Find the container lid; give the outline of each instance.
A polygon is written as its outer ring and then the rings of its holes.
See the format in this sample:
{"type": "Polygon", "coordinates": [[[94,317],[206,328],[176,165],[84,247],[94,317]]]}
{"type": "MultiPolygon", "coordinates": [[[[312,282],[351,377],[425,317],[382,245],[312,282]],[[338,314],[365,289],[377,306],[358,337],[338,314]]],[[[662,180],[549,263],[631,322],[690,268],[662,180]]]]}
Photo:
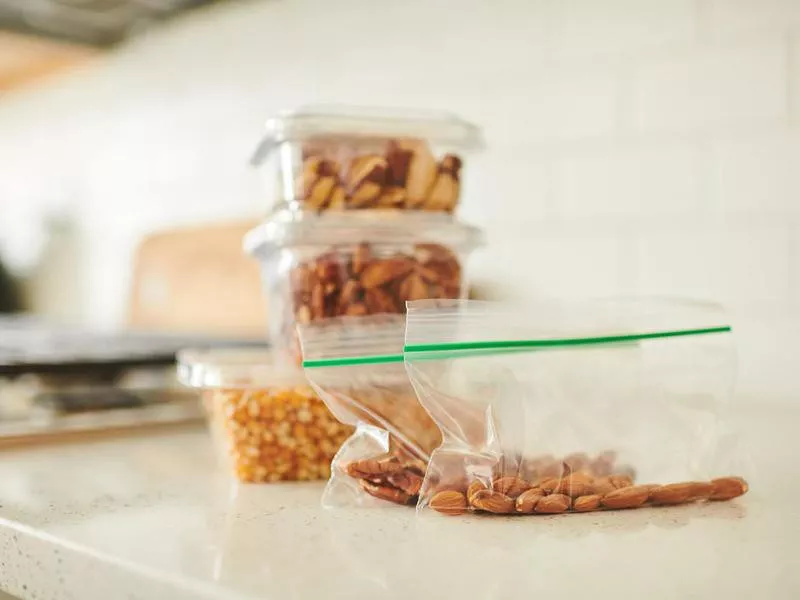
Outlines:
{"type": "Polygon", "coordinates": [[[395,210],[380,210],[313,213],[282,210],[274,213],[269,219],[246,234],[243,245],[246,252],[257,257],[262,257],[281,247],[312,246],[332,246],[365,242],[370,243],[391,244],[438,243],[457,251],[471,251],[483,245],[484,239],[483,232],[477,227],[456,221],[450,215],[438,213],[395,210]]]}
{"type": "Polygon", "coordinates": [[[278,360],[274,353],[266,349],[228,348],[208,350],[188,349],[178,352],[178,379],[185,386],[199,388],[218,388],[291,387],[308,384],[301,369],[291,364],[278,360]]]}
{"type": "Polygon", "coordinates": [[[260,164],[276,145],[289,141],[299,141],[321,137],[390,138],[420,138],[435,143],[457,146],[464,150],[478,150],[484,146],[480,130],[477,126],[451,113],[440,111],[332,105],[309,105],[281,113],[267,120],[265,136],[250,161],[255,165],[260,164]]]}

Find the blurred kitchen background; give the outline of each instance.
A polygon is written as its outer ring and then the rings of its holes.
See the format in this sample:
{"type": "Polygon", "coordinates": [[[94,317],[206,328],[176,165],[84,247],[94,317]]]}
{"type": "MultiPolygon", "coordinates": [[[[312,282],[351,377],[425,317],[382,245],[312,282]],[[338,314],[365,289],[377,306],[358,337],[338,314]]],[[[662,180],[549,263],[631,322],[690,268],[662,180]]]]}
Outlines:
{"type": "Polygon", "coordinates": [[[800,2],[794,0],[309,0],[187,1],[175,0],[0,0],[0,260],[22,284],[26,307],[47,318],[107,329],[126,326],[190,328],[199,323],[211,332],[260,332],[264,309],[256,300],[238,304],[242,289],[258,289],[257,268],[238,256],[240,234],[268,212],[273,186],[247,165],[267,117],[282,109],[316,102],[439,108],[454,112],[483,126],[488,148],[466,168],[461,217],[487,229],[488,246],[474,257],[475,292],[485,297],[523,299],[539,295],[576,297],[648,293],[691,296],[722,301],[731,309],[741,355],[740,389],[745,393],[773,392],[790,399],[800,321],[800,2]],[[178,294],[184,302],[170,314],[147,311],[178,294]],[[206,269],[213,284],[203,287],[186,273],[206,269]],[[194,228],[216,223],[210,243],[207,231],[194,228]]]}

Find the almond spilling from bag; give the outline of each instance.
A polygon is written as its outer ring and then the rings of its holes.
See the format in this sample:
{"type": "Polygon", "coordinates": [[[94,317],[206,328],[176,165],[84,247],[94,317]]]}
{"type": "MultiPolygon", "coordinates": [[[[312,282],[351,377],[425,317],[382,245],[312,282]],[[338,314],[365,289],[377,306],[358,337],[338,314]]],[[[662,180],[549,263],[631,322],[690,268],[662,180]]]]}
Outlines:
{"type": "Polygon", "coordinates": [[[474,480],[469,486],[466,493],[467,498],[471,500],[472,497],[479,492],[489,490],[480,480],[474,480]]]}
{"type": "Polygon", "coordinates": [[[571,502],[570,497],[565,495],[556,493],[544,496],[538,501],[534,509],[534,513],[547,514],[553,514],[565,512],[570,508],[571,502]]]}
{"type": "Polygon", "coordinates": [[[572,510],[576,512],[588,512],[600,509],[602,497],[598,494],[592,494],[578,497],[573,500],[572,510]]]}
{"type": "Polygon", "coordinates": [[[464,514],[468,509],[467,497],[463,493],[456,491],[449,490],[439,492],[431,498],[429,505],[432,509],[444,514],[451,515],[457,515],[464,514]]]}
{"type": "Polygon", "coordinates": [[[745,494],[749,488],[745,480],[740,477],[725,477],[712,480],[713,490],[709,498],[714,501],[729,500],[745,494]]]}
{"type": "Polygon", "coordinates": [[[623,509],[639,507],[647,501],[654,486],[648,485],[640,485],[638,486],[630,486],[617,489],[605,495],[602,499],[602,504],[605,508],[614,509],[623,509]]]}
{"type": "Polygon", "coordinates": [[[489,490],[484,490],[476,493],[468,499],[473,508],[484,511],[497,514],[509,514],[515,512],[515,501],[502,493],[489,490]]]}
{"type": "Polygon", "coordinates": [[[591,477],[581,473],[573,473],[558,482],[553,489],[554,492],[566,495],[573,498],[589,494],[593,491],[593,482],[591,477]]]}
{"type": "Polygon", "coordinates": [[[516,510],[518,513],[529,514],[533,513],[535,508],[540,500],[545,497],[544,492],[538,488],[533,488],[521,493],[516,499],[516,510]]]}
{"type": "Polygon", "coordinates": [[[709,484],[705,482],[684,482],[661,486],[653,490],[650,496],[650,501],[655,504],[678,504],[685,503],[708,497],[713,491],[713,484],[709,484]]]}
{"type": "Polygon", "coordinates": [[[532,485],[529,483],[517,477],[509,476],[496,478],[492,483],[492,489],[495,491],[500,492],[514,499],[527,490],[531,489],[532,485]]]}

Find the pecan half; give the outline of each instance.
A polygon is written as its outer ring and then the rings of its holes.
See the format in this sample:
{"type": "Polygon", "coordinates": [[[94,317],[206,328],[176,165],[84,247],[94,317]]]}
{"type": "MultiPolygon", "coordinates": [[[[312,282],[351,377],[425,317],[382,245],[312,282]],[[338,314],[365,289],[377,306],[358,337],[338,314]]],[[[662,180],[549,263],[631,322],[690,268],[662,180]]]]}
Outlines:
{"type": "Polygon", "coordinates": [[[414,496],[394,487],[390,486],[373,483],[367,480],[359,479],[357,484],[369,494],[377,498],[399,504],[410,504],[414,500],[414,496]]]}

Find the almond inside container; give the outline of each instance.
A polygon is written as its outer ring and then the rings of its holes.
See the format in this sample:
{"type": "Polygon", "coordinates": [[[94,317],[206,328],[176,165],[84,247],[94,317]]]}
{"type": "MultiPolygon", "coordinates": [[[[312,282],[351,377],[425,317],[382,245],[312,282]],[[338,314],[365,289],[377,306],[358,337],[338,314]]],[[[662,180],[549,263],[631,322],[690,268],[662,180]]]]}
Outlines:
{"type": "Polygon", "coordinates": [[[278,193],[277,208],[287,207],[293,210],[333,211],[375,209],[419,210],[452,213],[458,205],[465,157],[483,146],[480,130],[475,125],[446,112],[339,106],[309,106],[279,114],[267,121],[266,134],[253,156],[252,163],[262,169],[270,191],[276,186],[278,193]]]}

